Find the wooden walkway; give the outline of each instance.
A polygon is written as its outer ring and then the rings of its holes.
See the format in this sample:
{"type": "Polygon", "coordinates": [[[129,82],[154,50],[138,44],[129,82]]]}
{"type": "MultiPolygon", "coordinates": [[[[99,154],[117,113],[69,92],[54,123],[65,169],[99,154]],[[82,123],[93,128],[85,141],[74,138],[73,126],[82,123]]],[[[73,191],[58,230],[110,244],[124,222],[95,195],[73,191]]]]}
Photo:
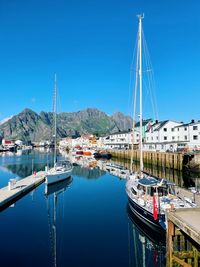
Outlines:
{"type": "Polygon", "coordinates": [[[196,208],[190,209],[192,208],[184,209],[180,209],[173,211],[168,212],[168,221],[167,242],[167,246],[168,262],[167,266],[171,267],[179,265],[180,266],[189,267],[193,266],[195,267],[199,267],[200,257],[200,208],[196,208]]]}
{"type": "Polygon", "coordinates": [[[44,182],[46,173],[43,171],[41,171],[35,174],[34,176],[34,174],[27,177],[18,181],[13,185],[11,190],[10,191],[8,186],[0,189],[0,210],[4,209],[5,208],[10,205],[23,196],[39,185],[44,182]]]}

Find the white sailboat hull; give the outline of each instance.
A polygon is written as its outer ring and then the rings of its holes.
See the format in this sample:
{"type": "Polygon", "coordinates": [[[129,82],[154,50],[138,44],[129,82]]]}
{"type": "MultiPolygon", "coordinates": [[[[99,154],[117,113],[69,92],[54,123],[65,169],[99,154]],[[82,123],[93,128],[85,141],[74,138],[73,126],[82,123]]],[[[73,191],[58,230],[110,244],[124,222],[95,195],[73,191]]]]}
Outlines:
{"type": "Polygon", "coordinates": [[[56,170],[53,168],[51,169],[47,172],[45,183],[48,184],[50,184],[58,182],[63,180],[66,179],[70,178],[72,173],[72,169],[62,171],[62,170],[60,171],[56,170]]]}

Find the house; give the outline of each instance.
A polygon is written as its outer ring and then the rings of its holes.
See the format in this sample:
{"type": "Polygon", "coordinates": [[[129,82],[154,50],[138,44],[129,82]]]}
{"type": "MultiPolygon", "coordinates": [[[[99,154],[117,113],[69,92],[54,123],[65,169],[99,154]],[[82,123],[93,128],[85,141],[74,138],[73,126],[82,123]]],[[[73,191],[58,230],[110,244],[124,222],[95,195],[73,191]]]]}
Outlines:
{"type": "Polygon", "coordinates": [[[15,147],[15,145],[14,141],[10,140],[2,139],[2,146],[5,148],[10,149],[15,147]]]}
{"type": "Polygon", "coordinates": [[[196,150],[200,150],[200,121],[195,122],[193,119],[189,125],[189,144],[188,142],[189,149],[196,150]]]}
{"type": "MultiPolygon", "coordinates": [[[[122,131],[116,132],[112,134],[102,137],[99,138],[104,147],[104,148],[113,149],[129,148],[133,142],[133,134],[131,130],[130,129],[127,131],[122,131]]],[[[134,132],[134,144],[138,144],[139,140],[139,133],[136,129],[134,132]]]]}
{"type": "Polygon", "coordinates": [[[163,151],[163,152],[168,151],[179,151],[186,150],[184,151],[196,150],[200,150],[200,121],[195,122],[194,120],[187,124],[167,120],[159,122],[157,120],[148,131],[147,129],[144,145],[144,150],[163,151]]]}
{"type": "MultiPolygon", "coordinates": [[[[130,129],[126,131],[121,131],[113,133],[109,135],[104,136],[99,138],[99,143],[103,144],[102,145],[102,147],[112,149],[119,149],[130,148],[132,144],[137,145],[139,144],[139,136],[140,126],[140,122],[138,122],[135,124],[134,133],[134,139],[133,137],[133,133],[131,129],[130,129]]],[[[149,120],[143,120],[142,125],[143,140],[145,138],[146,130],[150,128],[150,127],[153,123],[153,120],[151,119],[147,119],[149,120]]]]}
{"type": "Polygon", "coordinates": [[[157,121],[146,131],[146,135],[143,147],[144,147],[144,150],[163,151],[163,152],[168,151],[173,151],[177,150],[177,143],[175,127],[177,126],[178,127],[182,125],[184,123],[181,123],[169,120],[159,122],[157,121]]]}
{"type": "MultiPolygon", "coordinates": [[[[142,136],[143,140],[145,139],[146,135],[146,133],[151,127],[155,122],[154,120],[150,119],[145,119],[147,120],[143,120],[142,123],[142,136]]],[[[140,132],[140,121],[138,121],[135,125],[135,130],[138,132],[140,132]]]]}
{"type": "Polygon", "coordinates": [[[101,136],[99,139],[101,143],[102,143],[104,148],[123,148],[128,147],[128,146],[131,141],[131,134],[132,134],[131,130],[127,131],[121,131],[111,134],[105,136],[101,136]]]}

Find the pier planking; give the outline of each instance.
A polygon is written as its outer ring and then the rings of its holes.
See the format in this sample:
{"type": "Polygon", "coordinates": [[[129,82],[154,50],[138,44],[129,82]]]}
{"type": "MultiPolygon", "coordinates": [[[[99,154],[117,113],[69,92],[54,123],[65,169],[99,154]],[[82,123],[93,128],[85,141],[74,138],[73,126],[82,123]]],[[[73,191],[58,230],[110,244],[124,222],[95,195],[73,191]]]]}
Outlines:
{"type": "Polygon", "coordinates": [[[0,209],[2,209],[7,206],[10,205],[18,199],[20,198],[42,183],[44,182],[46,173],[45,171],[41,171],[35,174],[36,175],[33,174],[27,177],[16,182],[13,186],[11,190],[10,191],[8,186],[0,189],[0,209]]]}
{"type": "Polygon", "coordinates": [[[173,211],[169,211],[167,215],[168,219],[167,242],[167,266],[171,267],[179,265],[177,266],[194,267],[199,267],[200,257],[200,223],[199,225],[200,217],[200,208],[196,208],[192,209],[181,209],[173,211]]]}

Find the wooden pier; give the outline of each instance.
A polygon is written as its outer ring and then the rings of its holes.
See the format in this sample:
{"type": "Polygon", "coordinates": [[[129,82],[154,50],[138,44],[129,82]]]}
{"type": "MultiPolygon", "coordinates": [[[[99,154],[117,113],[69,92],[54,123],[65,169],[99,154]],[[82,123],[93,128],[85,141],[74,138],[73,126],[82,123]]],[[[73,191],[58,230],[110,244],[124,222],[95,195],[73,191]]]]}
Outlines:
{"type": "MultiPolygon", "coordinates": [[[[174,152],[175,153],[167,152],[147,151],[143,151],[143,159],[145,164],[149,165],[153,165],[157,167],[161,166],[165,168],[181,171],[185,168],[192,171],[199,172],[200,172],[200,153],[185,154],[174,152]]],[[[131,159],[131,155],[133,152],[133,160],[137,162],[138,161],[139,163],[140,158],[140,154],[139,150],[135,150],[131,151],[129,148],[129,150],[125,150],[109,149],[108,152],[112,154],[112,156],[120,159],[124,160],[128,159],[129,161],[131,159]]]]}
{"type": "Polygon", "coordinates": [[[12,184],[10,189],[9,186],[7,186],[5,187],[0,189],[0,210],[2,210],[8,206],[15,202],[23,196],[39,185],[44,182],[45,178],[46,172],[42,171],[39,172],[31,175],[25,178],[18,181],[17,182],[12,184]]]}
{"type": "Polygon", "coordinates": [[[200,208],[189,209],[180,209],[173,211],[168,212],[168,219],[167,242],[167,261],[168,259],[167,266],[170,267],[175,266],[194,267],[198,267],[200,263],[200,208]]]}
{"type": "MultiPolygon", "coordinates": [[[[173,153],[149,151],[143,151],[143,157],[144,163],[157,166],[162,166],[166,168],[174,169],[180,171],[182,171],[183,165],[183,155],[180,153],[173,153]]],[[[115,157],[122,159],[131,159],[131,154],[133,153],[133,158],[134,161],[139,161],[140,157],[140,153],[139,150],[133,150],[133,152],[131,151],[132,150],[109,150],[109,154],[110,152],[114,158],[115,157]]]]}

